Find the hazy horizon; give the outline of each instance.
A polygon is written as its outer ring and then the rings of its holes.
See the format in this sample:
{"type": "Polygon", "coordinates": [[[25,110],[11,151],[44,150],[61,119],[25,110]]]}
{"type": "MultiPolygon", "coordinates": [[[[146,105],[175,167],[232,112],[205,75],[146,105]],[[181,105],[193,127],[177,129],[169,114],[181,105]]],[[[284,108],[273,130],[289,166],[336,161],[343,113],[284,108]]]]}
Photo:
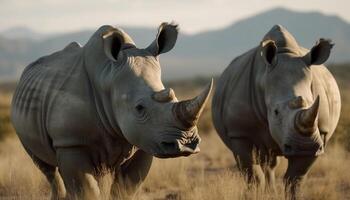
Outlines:
{"type": "MultiPolygon", "coordinates": [[[[176,46],[172,51],[162,56],[163,78],[168,80],[189,77],[212,75],[220,73],[234,57],[255,46],[267,31],[275,24],[282,24],[293,34],[300,44],[308,48],[312,47],[317,39],[321,37],[333,39],[336,44],[329,62],[334,63],[349,62],[350,42],[350,23],[337,15],[331,14],[331,8],[326,14],[321,10],[314,11],[306,10],[307,6],[303,6],[303,10],[288,5],[282,6],[276,3],[260,8],[259,4],[241,9],[242,13],[237,13],[241,10],[226,12],[219,12],[223,4],[227,7],[236,7],[225,0],[220,0],[216,2],[211,11],[205,14],[200,8],[205,8],[209,0],[203,0],[203,5],[197,2],[198,12],[191,11],[192,15],[186,17],[187,10],[194,10],[192,1],[188,4],[188,8],[181,12],[177,11],[169,12],[169,16],[183,17],[184,21],[174,18],[165,19],[160,13],[165,14],[170,7],[178,4],[170,0],[165,2],[172,6],[160,5],[163,9],[151,8],[151,4],[143,8],[144,12],[136,12],[140,9],[137,5],[143,5],[138,0],[122,8],[130,11],[117,13],[117,15],[131,16],[128,22],[123,21],[122,17],[111,17],[116,13],[112,12],[110,18],[117,18],[121,20],[107,20],[103,17],[108,16],[108,12],[100,14],[101,6],[96,5],[96,12],[90,12],[90,18],[85,18],[88,10],[78,6],[77,2],[63,4],[58,2],[54,3],[49,0],[39,0],[45,7],[25,8],[32,7],[27,3],[18,6],[16,12],[22,15],[7,20],[17,29],[8,29],[4,32],[0,31],[0,53],[1,57],[0,72],[5,76],[18,77],[26,65],[39,57],[59,50],[72,41],[76,41],[83,45],[97,28],[104,24],[108,24],[119,27],[124,28],[134,40],[138,47],[142,48],[148,46],[154,39],[158,27],[161,22],[175,20],[180,26],[180,37],[176,46]],[[60,13],[61,18],[57,19],[52,18],[67,4],[66,10],[69,14],[60,13]],[[24,19],[26,15],[32,16],[41,28],[30,23],[30,18],[24,19]],[[189,29],[190,25],[194,20],[193,15],[199,20],[195,28],[189,29]],[[215,19],[226,16],[221,24],[215,23],[215,19]],[[22,23],[26,22],[24,26],[16,24],[16,20],[22,23]],[[248,16],[244,16],[243,12],[253,12],[248,16]],[[213,18],[211,22],[204,18],[208,16],[213,18]],[[65,23],[61,25],[57,23],[65,19],[65,23]],[[73,17],[69,12],[82,17],[73,17]],[[142,13],[150,13],[142,18],[142,13]],[[152,13],[155,9],[163,11],[152,13]],[[54,4],[57,8],[52,12],[54,4]],[[21,10],[27,11],[21,14],[21,10]],[[138,23],[133,23],[139,19],[138,23]],[[30,29],[20,29],[26,27],[30,29]],[[88,20],[92,18],[97,20],[88,20]]],[[[113,10],[114,1],[101,0],[109,2],[110,6],[102,4],[105,10],[113,10]]],[[[17,0],[12,3],[7,0],[0,0],[10,7],[16,5],[17,0]]],[[[93,5],[92,0],[88,0],[86,4],[93,5]]],[[[262,0],[252,0],[251,2],[262,2],[262,0]]],[[[266,2],[274,2],[274,0],[266,0],[266,2]]],[[[179,0],[182,6],[184,1],[179,0]]],[[[241,7],[248,4],[242,3],[241,7]]],[[[0,17],[0,22],[5,20],[0,17]]],[[[5,29],[6,25],[0,28],[5,29]]],[[[154,0],[150,3],[159,1],[154,0]]]]}
{"type": "Polygon", "coordinates": [[[207,0],[179,1],[168,1],[154,0],[145,2],[140,0],[132,1],[123,1],[103,0],[99,1],[87,0],[83,1],[81,0],[72,2],[67,0],[55,1],[45,0],[29,1],[11,0],[0,0],[2,6],[0,8],[0,31],[4,31],[16,27],[26,27],[41,33],[62,33],[95,28],[103,24],[109,24],[132,27],[153,27],[158,26],[160,22],[173,20],[180,24],[182,31],[189,34],[218,29],[222,28],[245,18],[276,8],[283,8],[295,11],[304,12],[320,12],[326,15],[335,15],[350,23],[350,13],[346,11],[350,4],[349,0],[337,0],[333,1],[315,0],[304,1],[300,0],[286,0],[282,1],[276,0],[251,0],[237,3],[237,1],[221,0],[215,1],[214,7],[212,1],[207,0]]]}

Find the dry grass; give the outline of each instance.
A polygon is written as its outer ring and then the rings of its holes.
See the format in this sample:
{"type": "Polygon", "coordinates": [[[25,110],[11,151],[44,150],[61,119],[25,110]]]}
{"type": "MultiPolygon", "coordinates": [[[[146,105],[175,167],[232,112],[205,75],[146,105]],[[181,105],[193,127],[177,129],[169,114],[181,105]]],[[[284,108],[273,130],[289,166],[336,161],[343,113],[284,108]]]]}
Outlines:
{"type": "Polygon", "coordinates": [[[31,160],[22,147],[18,139],[14,137],[10,137],[1,142],[0,147],[0,193],[1,199],[38,199],[44,196],[49,196],[49,185],[44,177],[41,173],[36,167],[31,160]]]}
{"type": "MultiPolygon", "coordinates": [[[[266,191],[247,190],[247,188],[243,178],[237,170],[233,157],[228,149],[226,149],[218,137],[214,134],[210,134],[203,139],[202,150],[200,154],[187,158],[181,158],[169,160],[162,160],[156,159],[152,167],[150,174],[137,195],[137,199],[196,199],[201,200],[224,199],[264,199],[269,200],[276,199],[284,199],[284,187],[282,182],[282,178],[288,162],[284,158],[277,169],[277,195],[266,191]]],[[[327,154],[319,158],[319,159],[311,170],[308,178],[305,182],[303,189],[305,199],[350,199],[350,171],[347,169],[350,163],[349,154],[340,147],[335,146],[328,150],[327,154]]]]}
{"type": "MultiPolygon", "coordinates": [[[[277,194],[252,190],[247,190],[244,180],[240,175],[237,170],[231,154],[225,147],[220,140],[215,134],[208,134],[203,140],[201,153],[187,158],[165,159],[155,159],[150,172],[146,180],[136,195],[136,199],[143,200],[160,199],[196,199],[200,200],[223,199],[264,199],[268,200],[281,199],[284,197],[282,180],[283,173],[286,167],[286,162],[284,159],[277,170],[277,194]]],[[[16,137],[9,137],[0,143],[0,199],[47,199],[49,196],[49,186],[44,177],[34,165],[31,160],[24,151],[21,145],[16,137]]],[[[312,169],[304,185],[303,190],[305,199],[323,199],[327,200],[338,199],[350,199],[350,172],[347,167],[350,166],[349,153],[336,145],[328,151],[326,155],[321,157],[312,169]]],[[[106,198],[111,181],[108,177],[104,179],[104,186],[103,193],[106,198]]]]}

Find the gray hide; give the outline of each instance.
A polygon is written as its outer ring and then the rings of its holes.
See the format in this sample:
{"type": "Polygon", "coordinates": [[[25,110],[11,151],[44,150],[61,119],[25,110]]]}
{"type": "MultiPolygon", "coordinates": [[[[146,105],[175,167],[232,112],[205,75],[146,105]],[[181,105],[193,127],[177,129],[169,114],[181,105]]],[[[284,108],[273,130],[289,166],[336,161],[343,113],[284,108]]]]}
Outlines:
{"type": "Polygon", "coordinates": [[[76,43],[72,43],[62,50],[39,59],[26,67],[19,82],[13,98],[11,116],[12,121],[18,135],[24,147],[47,178],[52,187],[52,198],[63,197],[67,194],[68,198],[74,197],[98,199],[99,195],[98,180],[105,173],[115,174],[115,178],[112,188],[112,195],[123,197],[131,195],[146,176],[151,165],[152,156],[166,158],[190,155],[199,151],[198,145],[200,141],[196,125],[199,116],[202,111],[211,90],[212,83],[198,96],[190,100],[178,102],[174,92],[171,88],[164,88],[161,79],[161,70],[159,62],[159,54],[169,52],[174,46],[178,35],[177,25],[164,23],[159,28],[156,38],[147,49],[138,49],[130,37],[120,29],[109,26],[103,26],[96,31],[86,45],[82,47],[76,43]]]}
{"type": "Polygon", "coordinates": [[[266,34],[260,45],[235,58],[222,74],[218,81],[212,104],[213,121],[218,133],[226,145],[232,150],[241,170],[246,174],[249,182],[256,181],[261,185],[265,184],[264,172],[268,180],[274,188],[274,169],[278,163],[277,156],[287,156],[289,163],[285,178],[287,185],[292,191],[292,197],[295,198],[295,190],[318,155],[322,154],[327,143],[334,131],[338,122],[341,106],[339,89],[332,75],[323,64],[328,58],[333,44],[328,40],[320,39],[310,51],[300,46],[289,32],[280,25],[276,25],[266,34]]]}

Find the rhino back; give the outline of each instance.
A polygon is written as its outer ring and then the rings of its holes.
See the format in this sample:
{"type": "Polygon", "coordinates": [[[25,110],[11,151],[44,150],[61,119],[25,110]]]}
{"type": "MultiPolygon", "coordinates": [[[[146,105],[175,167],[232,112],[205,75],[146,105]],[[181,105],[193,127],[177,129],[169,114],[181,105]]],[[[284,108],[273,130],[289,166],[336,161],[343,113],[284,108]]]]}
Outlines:
{"type": "Polygon", "coordinates": [[[83,67],[83,60],[81,54],[81,48],[76,45],[72,44],[63,50],[39,59],[30,65],[24,70],[13,97],[12,105],[11,118],[18,135],[25,148],[38,157],[48,163],[55,164],[55,148],[61,146],[78,145],[86,144],[95,137],[88,137],[85,135],[78,135],[97,131],[96,118],[90,92],[88,79],[83,67]]]}

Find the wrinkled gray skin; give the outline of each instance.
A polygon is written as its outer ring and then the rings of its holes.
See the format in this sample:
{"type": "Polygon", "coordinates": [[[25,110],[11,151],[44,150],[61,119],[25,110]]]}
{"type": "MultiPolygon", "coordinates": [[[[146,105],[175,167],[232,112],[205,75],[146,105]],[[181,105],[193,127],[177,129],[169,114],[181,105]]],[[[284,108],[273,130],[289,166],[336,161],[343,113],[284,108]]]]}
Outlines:
{"type": "Polygon", "coordinates": [[[278,163],[278,156],[285,156],[288,160],[288,168],[285,175],[286,189],[291,190],[291,197],[296,198],[298,186],[305,175],[318,156],[322,154],[327,143],[335,129],[339,118],[341,105],[339,90],[335,80],[331,74],[323,64],[328,58],[333,45],[327,40],[321,39],[310,51],[298,45],[293,36],[282,26],[276,25],[267,33],[259,46],[234,59],[218,80],[215,95],[214,93],[212,104],[213,121],[218,133],[224,142],[233,153],[240,169],[247,176],[248,182],[257,182],[261,186],[265,185],[265,177],[269,185],[274,189],[275,176],[274,171],[278,163]]]}
{"type": "Polygon", "coordinates": [[[196,123],[211,90],[212,83],[196,98],[182,102],[178,102],[172,89],[165,89],[161,81],[161,72],[158,55],[172,49],[176,42],[178,31],[176,25],[163,23],[159,28],[155,41],[147,49],[138,49],[128,35],[121,30],[110,26],[103,26],[96,31],[85,46],[81,47],[76,43],[72,43],[62,50],[51,55],[40,58],[25,69],[19,82],[13,98],[11,118],[17,133],[24,147],[52,185],[52,199],[64,197],[71,198],[75,197],[96,199],[100,199],[99,182],[100,178],[107,174],[112,173],[115,177],[112,187],[111,196],[123,198],[130,197],[146,176],[150,168],[153,156],[164,158],[187,156],[199,151],[198,145],[200,140],[197,130],[196,123]]]}

